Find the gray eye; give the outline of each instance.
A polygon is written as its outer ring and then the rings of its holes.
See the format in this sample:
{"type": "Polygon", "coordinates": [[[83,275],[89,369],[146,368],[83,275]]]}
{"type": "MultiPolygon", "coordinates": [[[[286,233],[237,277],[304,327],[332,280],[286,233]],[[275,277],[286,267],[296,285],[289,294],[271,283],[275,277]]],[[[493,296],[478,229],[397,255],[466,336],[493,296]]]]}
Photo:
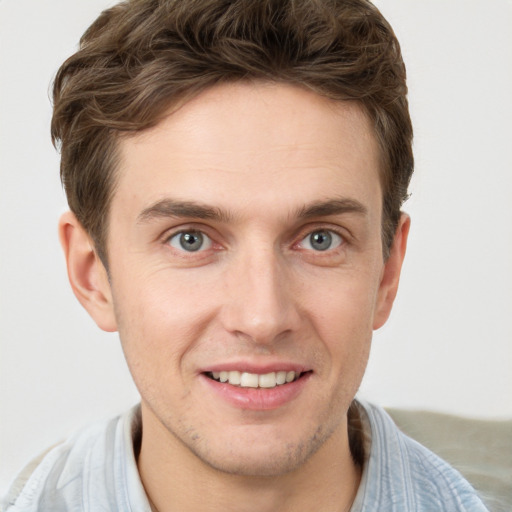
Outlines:
{"type": "Polygon", "coordinates": [[[169,243],[172,247],[189,252],[195,252],[207,249],[211,246],[211,241],[209,237],[198,231],[187,231],[185,232],[181,232],[176,234],[169,239],[169,243]]]}
{"type": "Polygon", "coordinates": [[[319,230],[311,233],[305,237],[302,241],[302,247],[306,249],[317,251],[324,251],[338,247],[344,242],[341,236],[334,232],[329,230],[319,230]]]}

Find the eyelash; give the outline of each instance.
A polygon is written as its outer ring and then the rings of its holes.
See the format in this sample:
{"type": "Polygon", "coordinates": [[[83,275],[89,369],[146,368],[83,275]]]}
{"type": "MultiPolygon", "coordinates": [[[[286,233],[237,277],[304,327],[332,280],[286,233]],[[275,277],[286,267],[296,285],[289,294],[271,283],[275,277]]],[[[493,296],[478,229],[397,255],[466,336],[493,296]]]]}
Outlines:
{"type": "MultiPolygon", "coordinates": [[[[348,236],[343,232],[330,226],[319,225],[317,226],[310,226],[302,229],[298,236],[294,237],[297,241],[292,244],[292,248],[297,248],[302,251],[312,252],[318,255],[331,255],[336,251],[346,246],[349,241],[348,236]],[[329,247],[324,250],[315,250],[312,248],[305,248],[298,247],[309,237],[316,233],[324,232],[334,236],[334,240],[338,245],[333,248],[329,247]]],[[[217,244],[217,250],[221,245],[215,243],[214,239],[208,234],[204,228],[190,227],[181,229],[165,235],[163,239],[163,243],[173,248],[178,254],[199,257],[217,244]],[[183,246],[180,248],[171,244],[172,240],[184,234],[201,235],[209,246],[205,248],[200,247],[196,250],[187,251],[183,246]]]]}
{"type": "MultiPolygon", "coordinates": [[[[192,227],[188,228],[185,228],[178,231],[167,234],[164,238],[164,243],[176,250],[176,252],[186,254],[199,256],[214,245],[213,239],[206,233],[204,229],[200,229],[192,227]],[[195,250],[188,251],[182,246],[181,248],[177,247],[172,244],[172,240],[183,235],[198,235],[203,238],[203,242],[209,246],[205,248],[201,247],[195,250]]],[[[177,243],[180,244],[179,240],[177,243]]]]}
{"type": "Polygon", "coordinates": [[[312,262],[323,262],[324,264],[340,262],[340,260],[352,244],[352,237],[350,232],[343,228],[337,225],[327,224],[309,224],[302,229],[296,239],[298,241],[293,244],[293,248],[297,250],[301,256],[307,259],[312,258],[312,262]],[[324,250],[316,250],[312,248],[303,247],[304,243],[308,243],[308,237],[319,232],[326,232],[333,236],[336,247],[329,247],[324,250]]]}

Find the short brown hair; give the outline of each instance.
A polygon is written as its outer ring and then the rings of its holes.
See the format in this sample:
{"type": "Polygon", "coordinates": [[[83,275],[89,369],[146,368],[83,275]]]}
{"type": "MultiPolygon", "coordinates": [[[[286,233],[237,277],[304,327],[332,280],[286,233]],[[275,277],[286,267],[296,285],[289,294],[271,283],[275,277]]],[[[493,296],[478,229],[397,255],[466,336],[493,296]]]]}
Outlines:
{"type": "Polygon", "coordinates": [[[214,84],[240,80],[260,80],[296,84],[335,100],[354,100],[359,102],[373,123],[382,158],[383,214],[382,236],[384,255],[388,255],[413,170],[412,128],[408,110],[406,76],[399,45],[391,27],[376,8],[368,0],[127,0],[103,12],[81,38],[79,50],[64,63],[57,74],[53,88],[54,110],[51,129],[53,142],[61,148],[61,175],[70,207],[92,238],[103,263],[107,263],[106,244],[110,200],[115,189],[118,138],[127,132],[141,131],[157,124],[172,105],[185,101],[214,84]]]}

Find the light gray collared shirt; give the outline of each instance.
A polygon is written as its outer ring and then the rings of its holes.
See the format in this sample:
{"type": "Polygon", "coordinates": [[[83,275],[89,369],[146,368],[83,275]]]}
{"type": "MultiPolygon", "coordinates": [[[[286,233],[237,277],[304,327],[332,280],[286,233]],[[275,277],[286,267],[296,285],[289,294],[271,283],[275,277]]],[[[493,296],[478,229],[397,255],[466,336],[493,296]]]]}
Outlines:
{"type": "MultiPolygon", "coordinates": [[[[32,464],[15,481],[0,510],[11,512],[152,512],[139,476],[133,448],[134,442],[140,435],[140,408],[136,406],[120,417],[88,428],[48,451],[36,465],[32,464]]],[[[382,409],[360,401],[366,440],[366,458],[360,487],[350,512],[483,512],[487,511],[471,486],[460,474],[437,456],[399,431],[389,416],[382,409]]]]}

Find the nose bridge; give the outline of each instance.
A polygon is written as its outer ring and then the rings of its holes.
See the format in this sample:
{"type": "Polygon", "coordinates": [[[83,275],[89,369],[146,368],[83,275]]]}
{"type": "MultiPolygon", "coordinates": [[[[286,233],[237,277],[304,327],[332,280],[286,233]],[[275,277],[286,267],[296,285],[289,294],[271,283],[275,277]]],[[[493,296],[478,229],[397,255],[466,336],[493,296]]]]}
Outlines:
{"type": "Polygon", "coordinates": [[[286,267],[286,263],[275,248],[267,245],[240,251],[229,272],[228,283],[228,297],[225,305],[224,316],[225,327],[232,332],[243,335],[260,344],[270,343],[284,333],[293,331],[296,327],[299,318],[291,292],[290,272],[286,267]]]}

